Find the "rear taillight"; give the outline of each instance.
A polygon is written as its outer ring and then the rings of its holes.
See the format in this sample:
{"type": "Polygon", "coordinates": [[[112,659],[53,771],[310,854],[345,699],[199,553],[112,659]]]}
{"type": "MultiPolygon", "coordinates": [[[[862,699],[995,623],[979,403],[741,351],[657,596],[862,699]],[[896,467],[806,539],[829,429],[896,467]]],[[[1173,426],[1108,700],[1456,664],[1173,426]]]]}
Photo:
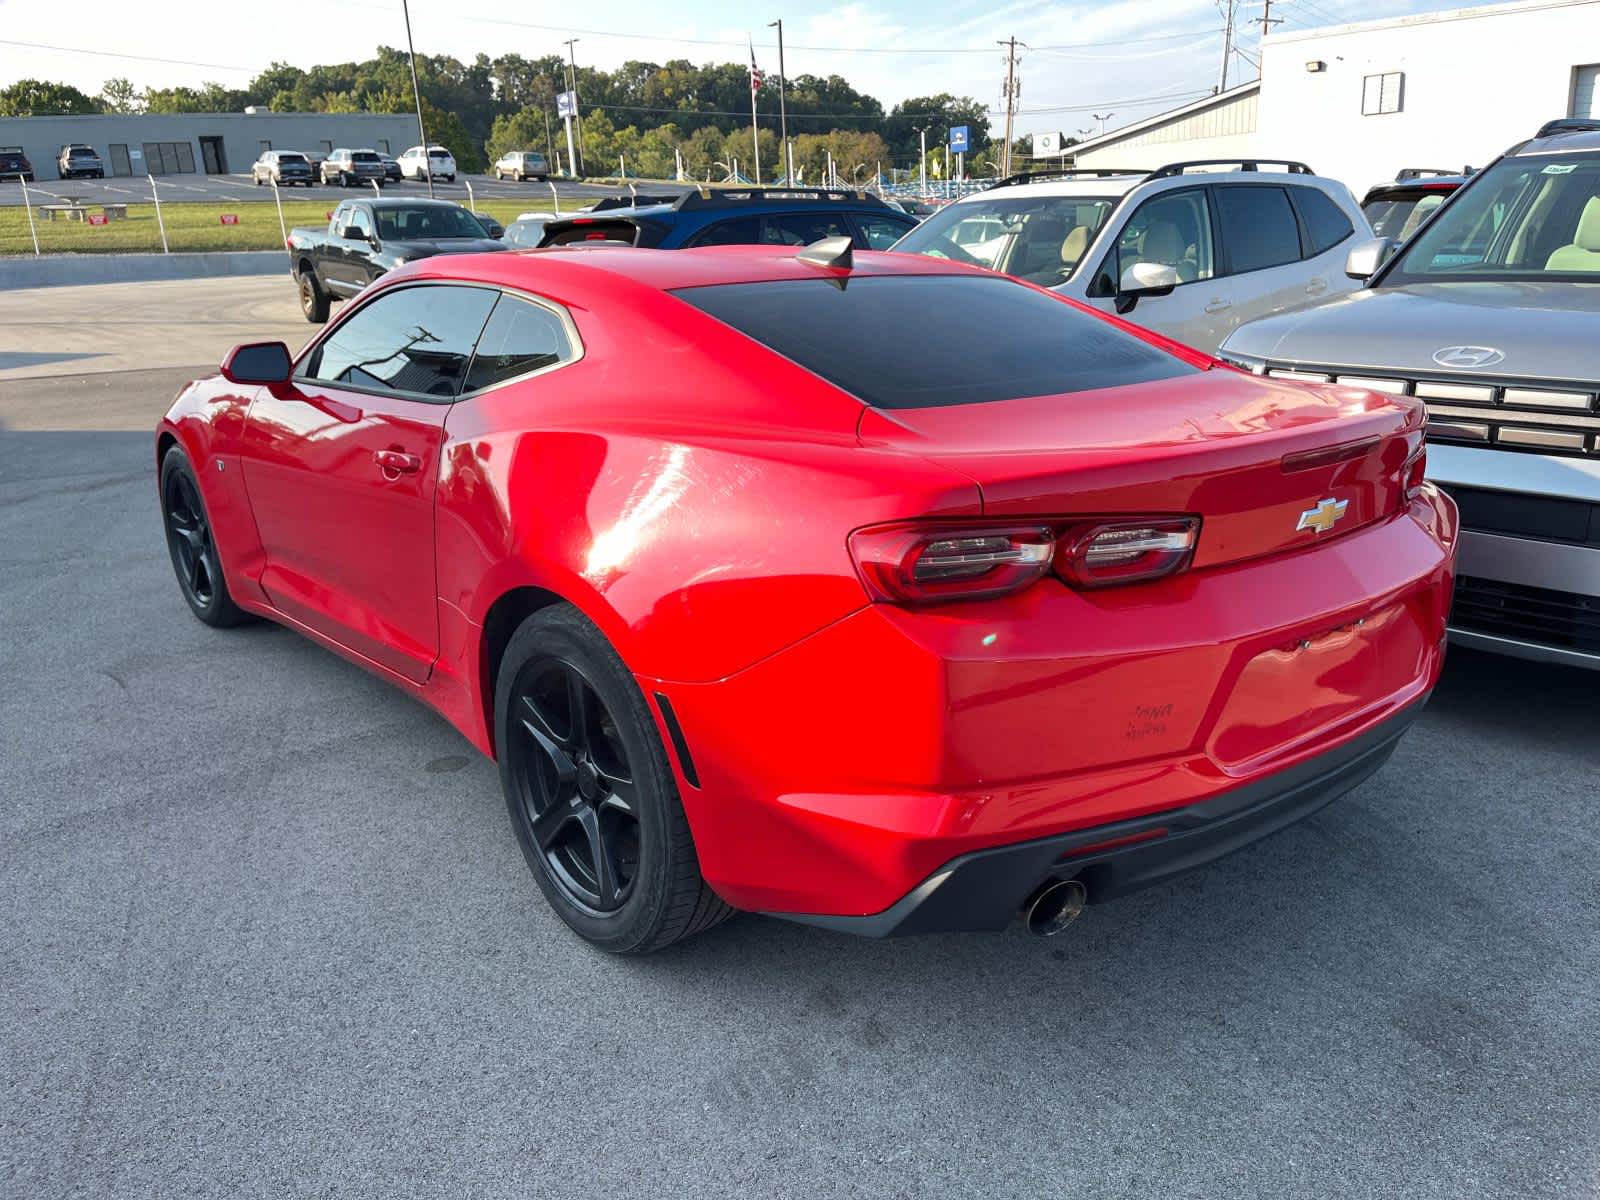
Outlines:
{"type": "Polygon", "coordinates": [[[1063,538],[1056,562],[1056,570],[1068,583],[1081,588],[1093,588],[1156,579],[1175,573],[1188,565],[1196,545],[1199,523],[1196,517],[1114,522],[1076,529],[1063,538]]]}
{"type": "Polygon", "coordinates": [[[1416,498],[1420,493],[1425,482],[1426,470],[1426,450],[1425,445],[1420,445],[1414,456],[1406,463],[1404,471],[1404,495],[1408,502],[1416,498]]]}
{"type": "Polygon", "coordinates": [[[857,531],[850,539],[850,547],[862,579],[873,599],[912,604],[997,596],[1013,592],[1032,584],[1048,572],[1056,550],[1055,534],[1049,527],[943,528],[925,525],[896,525],[857,531]]]}
{"type": "Polygon", "coordinates": [[[1069,586],[1094,588],[1152,580],[1181,571],[1191,560],[1200,524],[1194,517],[991,527],[906,523],[860,530],[850,537],[850,548],[864,585],[874,600],[913,605],[1001,596],[1023,590],[1054,570],[1069,586]]]}

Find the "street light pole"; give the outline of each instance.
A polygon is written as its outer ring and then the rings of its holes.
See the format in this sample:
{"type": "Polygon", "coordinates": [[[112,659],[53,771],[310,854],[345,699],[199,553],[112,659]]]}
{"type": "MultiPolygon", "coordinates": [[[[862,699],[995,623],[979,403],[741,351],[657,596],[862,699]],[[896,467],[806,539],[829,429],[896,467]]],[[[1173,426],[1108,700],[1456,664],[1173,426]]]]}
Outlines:
{"type": "Polygon", "coordinates": [[[415,99],[424,168],[430,198],[434,196],[432,171],[432,164],[425,127],[409,14],[408,0],[402,0],[402,5],[407,38],[410,69],[415,99]]]}
{"type": "MultiPolygon", "coordinates": [[[[576,82],[575,43],[580,39],[572,38],[565,41],[569,51],[569,91],[572,95],[578,132],[578,154],[579,162],[574,173],[581,176],[586,165],[586,147],[584,143],[581,116],[576,115],[577,95],[576,82]]],[[[569,156],[572,149],[569,144],[569,156]]]]}
{"type": "Polygon", "coordinates": [[[1097,136],[1103,136],[1105,132],[1105,126],[1107,121],[1116,114],[1114,112],[1105,114],[1092,114],[1094,120],[1098,121],[1098,132],[1097,136]]]}
{"type": "Polygon", "coordinates": [[[784,150],[784,158],[787,186],[794,187],[792,150],[787,137],[786,112],[786,79],[784,57],[783,22],[780,18],[768,25],[777,29],[779,64],[780,137],[784,150]]]}
{"type": "Polygon", "coordinates": [[[920,142],[920,157],[919,161],[920,173],[920,188],[924,200],[927,195],[926,164],[926,138],[927,126],[918,129],[920,142]]]}

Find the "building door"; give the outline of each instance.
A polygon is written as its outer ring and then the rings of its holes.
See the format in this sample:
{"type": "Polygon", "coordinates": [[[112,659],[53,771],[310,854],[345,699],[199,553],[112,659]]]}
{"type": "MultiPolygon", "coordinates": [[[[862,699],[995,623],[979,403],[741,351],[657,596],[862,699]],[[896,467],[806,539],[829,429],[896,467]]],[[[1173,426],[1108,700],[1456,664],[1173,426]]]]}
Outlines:
{"type": "Polygon", "coordinates": [[[201,136],[199,140],[201,149],[203,169],[204,173],[210,175],[228,174],[223,139],[219,136],[201,136]]]}
{"type": "Polygon", "coordinates": [[[132,174],[127,144],[113,143],[108,146],[112,176],[127,176],[132,174]]]}

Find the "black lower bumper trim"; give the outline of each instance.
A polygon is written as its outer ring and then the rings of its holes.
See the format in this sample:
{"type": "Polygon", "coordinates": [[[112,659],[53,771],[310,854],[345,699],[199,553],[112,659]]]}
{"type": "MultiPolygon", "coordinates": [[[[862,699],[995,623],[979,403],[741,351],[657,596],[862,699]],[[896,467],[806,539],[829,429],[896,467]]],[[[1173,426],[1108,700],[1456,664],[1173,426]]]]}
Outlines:
{"type": "Polygon", "coordinates": [[[862,916],[772,913],[784,919],[871,937],[1004,929],[1045,882],[1077,879],[1085,885],[1091,904],[1115,898],[1198,868],[1303,819],[1366,780],[1384,764],[1426,701],[1425,697],[1345,745],[1289,769],[1187,807],[1061,835],[978,851],[952,860],[884,912],[862,916]]]}

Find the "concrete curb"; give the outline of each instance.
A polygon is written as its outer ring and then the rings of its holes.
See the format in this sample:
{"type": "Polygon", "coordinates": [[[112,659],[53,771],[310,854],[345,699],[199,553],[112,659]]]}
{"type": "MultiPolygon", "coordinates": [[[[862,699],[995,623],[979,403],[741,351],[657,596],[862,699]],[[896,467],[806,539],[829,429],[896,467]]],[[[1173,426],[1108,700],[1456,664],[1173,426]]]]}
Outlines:
{"type": "Polygon", "coordinates": [[[168,255],[152,254],[70,254],[39,257],[0,257],[0,288],[8,289],[233,276],[288,274],[288,256],[283,250],[265,251],[176,253],[168,255]]]}

